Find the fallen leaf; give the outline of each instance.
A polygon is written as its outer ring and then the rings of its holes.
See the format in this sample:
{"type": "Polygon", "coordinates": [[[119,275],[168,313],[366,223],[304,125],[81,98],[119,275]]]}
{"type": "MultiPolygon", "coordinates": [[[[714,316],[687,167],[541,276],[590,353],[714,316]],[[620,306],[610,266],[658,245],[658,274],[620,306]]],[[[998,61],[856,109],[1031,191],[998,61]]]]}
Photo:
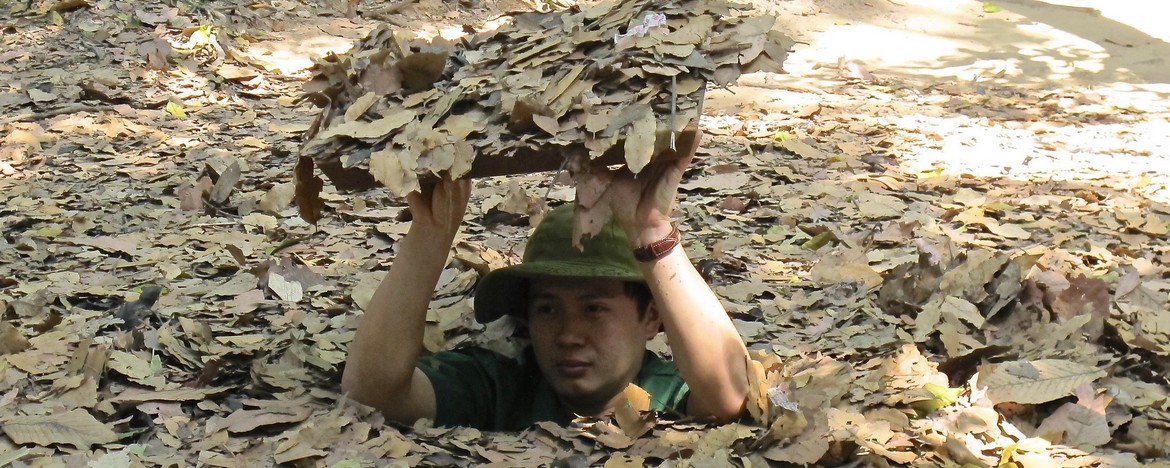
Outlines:
{"type": "Polygon", "coordinates": [[[0,423],[0,429],[16,444],[35,444],[43,446],[58,444],[72,445],[78,449],[86,449],[93,445],[106,444],[117,441],[118,437],[110,427],[100,422],[85,410],[75,409],[64,413],[40,416],[13,416],[0,423]]]}
{"type": "Polygon", "coordinates": [[[979,366],[979,377],[975,385],[987,391],[987,398],[994,403],[1010,402],[1026,404],[1037,404],[1052,401],[1073,394],[1074,389],[1082,384],[1092,382],[1106,375],[1103,370],[1068,360],[1052,359],[1044,359],[1032,361],[1013,361],[979,366]]]}
{"type": "Polygon", "coordinates": [[[0,355],[17,353],[25,350],[30,347],[30,342],[21,333],[18,329],[7,322],[0,322],[0,355]]]}
{"type": "Polygon", "coordinates": [[[615,406],[614,415],[616,420],[623,433],[631,439],[637,439],[650,430],[654,425],[654,418],[652,414],[648,414],[650,407],[650,395],[643,389],[630,382],[623,394],[622,400],[615,406]]]}

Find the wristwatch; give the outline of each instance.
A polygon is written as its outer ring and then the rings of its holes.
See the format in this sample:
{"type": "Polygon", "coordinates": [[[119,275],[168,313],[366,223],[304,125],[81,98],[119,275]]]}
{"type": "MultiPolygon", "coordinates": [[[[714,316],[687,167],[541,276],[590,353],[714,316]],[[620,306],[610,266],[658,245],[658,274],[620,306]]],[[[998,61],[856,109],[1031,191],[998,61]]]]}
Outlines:
{"type": "Polygon", "coordinates": [[[667,237],[653,242],[643,247],[637,248],[633,250],[634,257],[641,262],[651,262],[662,258],[669,254],[675,247],[681,243],[681,235],[676,225],[667,237]]]}

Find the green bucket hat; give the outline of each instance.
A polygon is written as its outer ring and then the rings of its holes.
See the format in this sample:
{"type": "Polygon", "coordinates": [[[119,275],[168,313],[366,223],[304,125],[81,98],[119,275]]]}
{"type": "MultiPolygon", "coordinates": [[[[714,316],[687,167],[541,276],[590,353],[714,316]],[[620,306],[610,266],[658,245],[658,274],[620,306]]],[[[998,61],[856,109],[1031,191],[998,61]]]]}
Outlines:
{"type": "Polygon", "coordinates": [[[527,291],[527,281],[532,278],[550,276],[557,277],[613,279],[622,281],[645,282],[624,231],[611,220],[600,233],[584,241],[582,250],[577,249],[572,242],[574,204],[568,204],[550,211],[534,231],[525,248],[521,263],[491,271],[480,280],[474,298],[475,319],[481,323],[490,323],[506,314],[521,312],[527,291]]]}

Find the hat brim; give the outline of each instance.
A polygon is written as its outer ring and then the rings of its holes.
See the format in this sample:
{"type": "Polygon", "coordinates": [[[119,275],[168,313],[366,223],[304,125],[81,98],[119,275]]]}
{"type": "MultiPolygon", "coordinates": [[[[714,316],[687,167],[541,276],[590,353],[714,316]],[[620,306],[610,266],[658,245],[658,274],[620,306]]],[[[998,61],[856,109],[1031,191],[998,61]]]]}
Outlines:
{"type": "Polygon", "coordinates": [[[509,266],[491,271],[481,279],[476,288],[474,299],[475,318],[479,322],[485,324],[493,321],[507,314],[522,313],[525,306],[528,279],[542,277],[608,279],[629,282],[645,282],[644,276],[631,274],[628,270],[603,264],[583,262],[549,261],[532,261],[509,266]]]}

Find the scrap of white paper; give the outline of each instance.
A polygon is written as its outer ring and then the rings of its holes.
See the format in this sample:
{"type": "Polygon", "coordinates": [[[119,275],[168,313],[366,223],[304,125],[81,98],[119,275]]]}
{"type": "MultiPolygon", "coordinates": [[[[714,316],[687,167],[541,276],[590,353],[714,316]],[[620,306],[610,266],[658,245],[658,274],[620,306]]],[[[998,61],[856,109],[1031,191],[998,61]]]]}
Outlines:
{"type": "Polygon", "coordinates": [[[629,29],[626,34],[615,34],[614,39],[615,43],[625,38],[632,37],[641,37],[646,35],[650,30],[650,28],[662,26],[666,24],[666,15],[659,12],[650,12],[644,18],[642,24],[637,25],[629,29]]]}

